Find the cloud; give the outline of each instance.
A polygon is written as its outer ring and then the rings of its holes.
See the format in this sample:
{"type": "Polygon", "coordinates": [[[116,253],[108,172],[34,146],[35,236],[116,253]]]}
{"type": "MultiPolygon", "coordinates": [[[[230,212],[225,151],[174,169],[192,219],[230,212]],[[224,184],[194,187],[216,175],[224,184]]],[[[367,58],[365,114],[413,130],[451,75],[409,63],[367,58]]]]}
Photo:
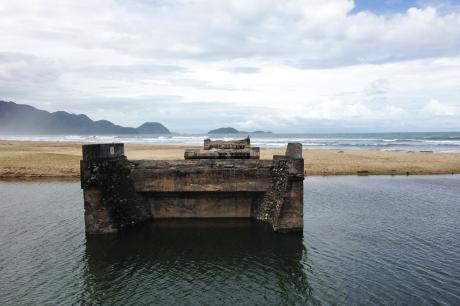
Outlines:
{"type": "Polygon", "coordinates": [[[227,71],[231,73],[240,74],[252,74],[259,73],[260,71],[260,69],[256,67],[229,67],[222,70],[227,71]]]}
{"type": "Polygon", "coordinates": [[[18,46],[26,43],[20,38],[29,37],[41,53],[48,46],[62,46],[56,50],[46,50],[49,54],[75,49],[82,53],[108,49],[128,57],[183,58],[204,60],[238,58],[263,58],[303,64],[307,67],[326,67],[361,63],[380,62],[457,54],[460,46],[460,14],[456,12],[440,12],[435,7],[410,8],[406,11],[389,15],[377,15],[368,11],[352,13],[354,2],[347,0],[329,0],[325,1],[305,0],[285,1],[269,0],[239,1],[127,1],[62,1],[57,5],[49,5],[48,1],[40,0],[31,4],[22,0],[2,1],[0,9],[4,16],[0,24],[3,33],[9,33],[12,44],[18,46]]]}
{"type": "Polygon", "coordinates": [[[425,2],[417,6],[380,14],[367,10],[361,12],[352,0],[297,0],[287,1],[269,0],[237,1],[141,0],[61,1],[57,3],[48,1],[2,0],[0,4],[0,31],[3,35],[0,47],[0,98],[30,104],[50,110],[60,109],[86,113],[96,119],[106,118],[121,124],[137,125],[148,120],[164,121],[177,130],[189,130],[191,126],[206,130],[217,125],[234,125],[240,128],[277,129],[284,131],[305,131],[321,128],[340,131],[345,127],[366,130],[410,129],[414,130],[460,128],[455,122],[460,116],[456,105],[460,90],[460,8],[445,1],[425,2]]]}
{"type": "Polygon", "coordinates": [[[187,69],[179,66],[167,65],[144,63],[139,63],[133,64],[122,65],[118,64],[106,65],[92,65],[75,67],[66,71],[70,73],[78,73],[84,75],[90,75],[99,78],[118,78],[122,77],[131,78],[136,77],[136,78],[148,76],[160,76],[162,77],[174,75],[180,75],[186,73],[187,69]]]}
{"type": "Polygon", "coordinates": [[[432,116],[444,118],[459,118],[460,116],[460,105],[455,105],[446,103],[442,103],[435,99],[432,99],[422,108],[421,113],[423,114],[431,117],[432,116]]]}

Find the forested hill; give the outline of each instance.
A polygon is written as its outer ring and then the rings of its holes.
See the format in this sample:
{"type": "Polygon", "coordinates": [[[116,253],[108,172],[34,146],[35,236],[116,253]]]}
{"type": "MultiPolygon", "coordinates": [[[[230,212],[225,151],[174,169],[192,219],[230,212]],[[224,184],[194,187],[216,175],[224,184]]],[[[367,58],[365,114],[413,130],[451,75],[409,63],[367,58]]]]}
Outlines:
{"type": "Polygon", "coordinates": [[[11,102],[0,101],[0,134],[60,134],[64,135],[69,134],[77,135],[98,134],[169,134],[170,132],[167,128],[160,123],[154,122],[146,122],[137,128],[125,127],[118,125],[106,120],[93,121],[87,116],[83,114],[73,114],[62,111],[52,112],[41,110],[26,104],[18,104],[11,102]]]}

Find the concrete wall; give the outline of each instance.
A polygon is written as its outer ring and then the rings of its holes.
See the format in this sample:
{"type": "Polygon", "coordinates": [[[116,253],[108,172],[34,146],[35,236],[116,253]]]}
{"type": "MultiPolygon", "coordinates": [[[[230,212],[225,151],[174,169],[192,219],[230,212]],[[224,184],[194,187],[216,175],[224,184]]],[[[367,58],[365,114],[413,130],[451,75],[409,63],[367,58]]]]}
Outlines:
{"type": "Polygon", "coordinates": [[[178,193],[159,193],[146,195],[146,199],[152,214],[156,219],[167,218],[249,218],[253,217],[253,211],[263,195],[263,193],[242,192],[238,193],[230,192],[180,192],[178,193]]]}
{"type": "Polygon", "coordinates": [[[264,192],[270,188],[272,180],[271,171],[272,161],[266,160],[192,160],[170,161],[131,161],[131,175],[137,192],[248,192],[264,192]]]}

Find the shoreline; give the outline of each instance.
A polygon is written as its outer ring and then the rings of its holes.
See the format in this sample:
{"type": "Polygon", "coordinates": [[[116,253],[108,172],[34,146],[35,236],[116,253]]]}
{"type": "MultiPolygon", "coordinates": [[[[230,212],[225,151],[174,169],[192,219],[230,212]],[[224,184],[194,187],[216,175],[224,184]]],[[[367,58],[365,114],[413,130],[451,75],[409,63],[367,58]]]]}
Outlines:
{"type": "MultiPolygon", "coordinates": [[[[305,176],[386,175],[425,175],[460,174],[460,153],[381,151],[350,151],[327,149],[317,150],[303,149],[305,176]]],[[[18,181],[31,180],[66,180],[75,181],[79,180],[79,165],[81,157],[81,145],[86,143],[78,142],[21,141],[10,141],[0,140],[0,180],[14,180],[18,181]]],[[[158,160],[172,160],[183,159],[184,150],[195,146],[171,145],[128,144],[125,147],[125,155],[131,160],[153,159],[158,160]]],[[[284,154],[285,148],[277,149],[261,148],[261,159],[271,159],[273,155],[284,154]]]]}

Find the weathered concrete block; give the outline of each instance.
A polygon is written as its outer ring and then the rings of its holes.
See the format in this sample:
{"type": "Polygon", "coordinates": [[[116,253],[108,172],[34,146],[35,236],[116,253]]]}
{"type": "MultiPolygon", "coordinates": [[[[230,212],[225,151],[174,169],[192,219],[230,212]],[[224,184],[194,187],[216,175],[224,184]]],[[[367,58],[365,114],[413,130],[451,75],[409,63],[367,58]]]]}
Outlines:
{"type": "Polygon", "coordinates": [[[123,145],[119,146],[118,154],[114,154],[109,150],[110,146],[102,145],[99,147],[94,145],[95,150],[90,150],[91,157],[81,161],[81,186],[84,191],[85,209],[85,218],[86,232],[90,234],[96,234],[115,233],[127,227],[152,218],[150,211],[146,206],[140,194],[135,191],[131,177],[131,173],[130,164],[124,155],[120,155],[122,151],[123,145]],[[106,156],[109,151],[109,157],[103,158],[100,156],[106,156]]]}
{"type": "Polygon", "coordinates": [[[156,219],[171,218],[249,218],[253,217],[253,208],[255,201],[262,193],[256,193],[242,192],[238,193],[232,192],[218,192],[206,193],[202,192],[196,193],[181,192],[179,193],[159,193],[148,199],[152,214],[156,219]]]}
{"type": "Polygon", "coordinates": [[[217,140],[205,139],[204,142],[204,148],[205,150],[216,149],[242,149],[249,148],[250,146],[250,139],[248,136],[247,138],[239,140],[227,141],[217,140]]]}
{"type": "Polygon", "coordinates": [[[302,159],[302,144],[300,143],[288,143],[288,144],[286,152],[286,156],[295,159],[302,159]]]}
{"type": "MultiPolygon", "coordinates": [[[[213,158],[170,161],[128,161],[124,155],[123,144],[84,145],[84,157],[81,163],[81,183],[84,190],[86,232],[92,234],[114,233],[139,222],[156,218],[254,218],[271,223],[276,231],[284,232],[301,231],[303,227],[303,164],[301,144],[289,144],[286,156],[275,156],[273,160],[213,158]]],[[[250,143],[248,139],[243,141],[244,146],[250,143]]],[[[222,152],[230,149],[216,149],[222,152]]],[[[222,148],[224,144],[217,144],[222,148]]]]}
{"type": "Polygon", "coordinates": [[[82,152],[83,160],[92,160],[105,159],[118,158],[124,156],[124,143],[112,143],[110,144],[91,144],[82,146],[82,152]]]}
{"type": "Polygon", "coordinates": [[[222,150],[217,150],[213,151],[213,150],[204,151],[204,152],[193,150],[186,150],[184,154],[184,159],[250,159],[252,156],[250,149],[238,149],[230,150],[224,149],[222,150]]]}
{"type": "Polygon", "coordinates": [[[257,147],[251,147],[249,137],[241,140],[227,141],[204,139],[204,145],[203,150],[191,149],[185,151],[184,156],[185,159],[259,159],[260,155],[260,149],[257,147]]]}

